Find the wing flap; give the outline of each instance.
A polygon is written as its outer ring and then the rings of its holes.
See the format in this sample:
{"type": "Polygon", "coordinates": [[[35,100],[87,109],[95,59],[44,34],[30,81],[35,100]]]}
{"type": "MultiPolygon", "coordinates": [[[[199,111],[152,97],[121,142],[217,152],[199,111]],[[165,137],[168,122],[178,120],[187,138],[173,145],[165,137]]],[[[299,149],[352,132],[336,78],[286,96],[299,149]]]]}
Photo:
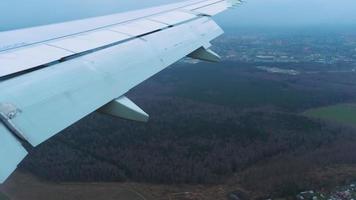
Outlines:
{"type": "Polygon", "coordinates": [[[72,52],[46,45],[47,44],[40,44],[35,46],[28,48],[21,49],[14,51],[0,53],[0,77],[6,76],[12,74],[30,69],[36,67],[55,61],[72,54],[72,52]],[[43,53],[46,52],[46,54],[43,53]]]}

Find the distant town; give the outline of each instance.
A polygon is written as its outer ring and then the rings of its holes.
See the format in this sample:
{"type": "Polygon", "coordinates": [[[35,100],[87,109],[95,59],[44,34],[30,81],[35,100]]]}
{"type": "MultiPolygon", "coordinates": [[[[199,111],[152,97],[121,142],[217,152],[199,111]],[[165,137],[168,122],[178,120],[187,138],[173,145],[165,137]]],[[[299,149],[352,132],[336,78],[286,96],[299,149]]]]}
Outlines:
{"type": "Polygon", "coordinates": [[[258,33],[244,34],[230,34],[227,32],[225,37],[221,37],[216,43],[219,45],[215,48],[222,53],[224,59],[229,61],[250,62],[259,63],[257,62],[284,63],[305,63],[309,62],[325,64],[347,63],[355,65],[356,57],[356,38],[354,34],[348,33],[322,34],[323,33],[300,34],[262,34],[258,33]]]}

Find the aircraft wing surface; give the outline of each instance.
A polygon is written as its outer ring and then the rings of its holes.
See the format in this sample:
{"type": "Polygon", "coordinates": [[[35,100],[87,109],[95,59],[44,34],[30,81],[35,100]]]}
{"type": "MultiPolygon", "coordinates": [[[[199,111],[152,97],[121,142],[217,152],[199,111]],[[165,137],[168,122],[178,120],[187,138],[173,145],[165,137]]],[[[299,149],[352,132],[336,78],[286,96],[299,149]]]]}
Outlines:
{"type": "Polygon", "coordinates": [[[222,29],[213,21],[211,17],[241,2],[237,0],[191,0],[168,5],[106,16],[11,31],[0,32],[0,183],[5,181],[27,154],[25,147],[30,145],[35,147],[74,123],[93,112],[98,111],[119,117],[140,121],[148,121],[148,115],[124,95],[131,89],[168,66],[187,56],[208,61],[218,61],[220,57],[209,49],[211,41],[223,33],[222,29]]]}

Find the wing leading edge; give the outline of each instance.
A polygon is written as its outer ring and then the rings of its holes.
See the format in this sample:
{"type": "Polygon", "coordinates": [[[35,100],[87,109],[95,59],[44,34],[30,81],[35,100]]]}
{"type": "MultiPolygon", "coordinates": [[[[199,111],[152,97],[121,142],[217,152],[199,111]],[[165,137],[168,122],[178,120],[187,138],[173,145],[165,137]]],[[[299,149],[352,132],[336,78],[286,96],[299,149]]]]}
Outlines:
{"type": "Polygon", "coordinates": [[[211,41],[224,32],[210,17],[240,2],[236,0],[194,0],[180,3],[121,14],[15,31],[0,33],[0,41],[4,41],[7,35],[13,39],[5,45],[0,46],[0,173],[0,183],[4,182],[28,153],[21,143],[28,143],[35,147],[89,114],[98,110],[112,115],[140,121],[147,121],[148,115],[123,95],[129,90],[155,74],[186,56],[214,62],[219,60],[219,56],[209,49],[211,41]],[[35,35],[32,39],[29,35],[35,35]]]}

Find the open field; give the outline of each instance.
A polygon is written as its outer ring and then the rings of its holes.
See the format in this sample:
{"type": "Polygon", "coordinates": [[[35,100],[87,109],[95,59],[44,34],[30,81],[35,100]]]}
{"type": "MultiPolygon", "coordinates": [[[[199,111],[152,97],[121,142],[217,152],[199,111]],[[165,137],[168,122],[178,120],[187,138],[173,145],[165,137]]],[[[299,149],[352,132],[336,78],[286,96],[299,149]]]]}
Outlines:
{"type": "Polygon", "coordinates": [[[356,104],[338,104],[338,105],[323,107],[307,110],[304,114],[311,117],[316,118],[327,120],[336,121],[334,122],[342,123],[347,125],[356,126],[356,104]]]}

